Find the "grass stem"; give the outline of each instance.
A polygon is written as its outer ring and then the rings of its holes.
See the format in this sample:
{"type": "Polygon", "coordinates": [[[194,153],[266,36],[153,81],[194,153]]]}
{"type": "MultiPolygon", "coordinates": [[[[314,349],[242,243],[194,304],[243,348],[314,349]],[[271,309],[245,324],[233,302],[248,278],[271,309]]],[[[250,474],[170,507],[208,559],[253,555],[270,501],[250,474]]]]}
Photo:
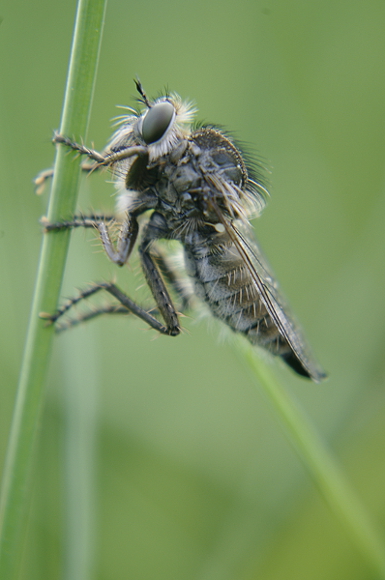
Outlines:
{"type": "Polygon", "coordinates": [[[301,408],[287,394],[265,363],[256,356],[249,345],[245,345],[244,355],[252,371],[279,420],[298,455],[332,511],[338,518],[354,543],[378,578],[385,580],[385,544],[383,536],[371,518],[347,479],[340,466],[317,433],[301,408]]]}
{"type": "MultiPolygon", "coordinates": [[[[40,312],[54,312],[57,307],[69,241],[69,233],[64,231],[53,235],[45,235],[43,240],[32,307],[17,392],[3,475],[0,502],[0,578],[11,580],[16,576],[20,559],[22,540],[25,529],[29,490],[29,476],[37,430],[44,396],[44,388],[54,328],[47,328],[44,321],[38,317],[40,312]]],[[[61,133],[73,136],[78,139],[86,137],[96,76],[106,4],[106,0],[79,0],[78,4],[60,129],[61,133]]],[[[79,162],[74,162],[73,155],[66,152],[63,147],[59,147],[56,156],[53,181],[47,218],[52,222],[71,217],[75,210],[79,176],[79,162]]]]}

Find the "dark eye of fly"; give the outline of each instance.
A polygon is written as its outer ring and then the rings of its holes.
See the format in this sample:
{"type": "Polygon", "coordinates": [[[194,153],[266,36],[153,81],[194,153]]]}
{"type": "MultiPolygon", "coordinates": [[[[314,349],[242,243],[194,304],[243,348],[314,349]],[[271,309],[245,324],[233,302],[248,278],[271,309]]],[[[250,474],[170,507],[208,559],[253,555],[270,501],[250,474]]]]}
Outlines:
{"type": "Polygon", "coordinates": [[[169,127],[174,116],[175,112],[174,106],[169,101],[163,101],[165,102],[158,103],[151,107],[147,112],[143,120],[142,127],[142,135],[143,139],[147,145],[151,144],[161,139],[169,127]]]}

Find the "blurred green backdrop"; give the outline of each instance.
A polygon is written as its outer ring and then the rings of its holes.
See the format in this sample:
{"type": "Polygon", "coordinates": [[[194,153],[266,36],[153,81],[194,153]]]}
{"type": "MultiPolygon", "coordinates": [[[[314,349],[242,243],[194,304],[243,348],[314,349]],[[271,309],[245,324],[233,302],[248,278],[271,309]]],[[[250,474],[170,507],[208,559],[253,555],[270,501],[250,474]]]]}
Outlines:
{"type": "MultiPolygon", "coordinates": [[[[115,104],[133,104],[133,76],[139,75],[149,95],[156,96],[165,86],[198,103],[200,118],[229,128],[271,167],[269,205],[255,225],[257,235],[317,354],[331,376],[327,383],[317,386],[295,377],[275,360],[276,372],[327,440],[376,522],[385,523],[384,261],[385,220],[384,171],[385,135],[385,3],[381,0],[320,2],[259,0],[175,2],[110,0],[88,141],[100,149],[111,134],[109,119],[118,113],[115,104]]],[[[139,320],[114,318],[95,321],[56,338],[31,485],[32,500],[21,579],[75,578],[75,568],[91,571],[80,578],[104,579],[299,580],[374,578],[310,480],[230,340],[218,341],[219,325],[184,318],[185,333],[177,339],[154,336],[139,320]]],[[[48,194],[35,197],[31,178],[53,161],[52,132],[59,124],[76,2],[4,0],[0,8],[0,143],[1,223],[0,444],[2,465],[9,429],[41,239],[40,216],[46,212],[48,194]]],[[[62,296],[68,296],[91,281],[118,276],[119,283],[133,292],[143,283],[136,265],[118,273],[94,244],[92,233],[74,232],[62,296]]],[[[102,174],[83,181],[79,208],[112,211],[114,190],[102,174]]]]}

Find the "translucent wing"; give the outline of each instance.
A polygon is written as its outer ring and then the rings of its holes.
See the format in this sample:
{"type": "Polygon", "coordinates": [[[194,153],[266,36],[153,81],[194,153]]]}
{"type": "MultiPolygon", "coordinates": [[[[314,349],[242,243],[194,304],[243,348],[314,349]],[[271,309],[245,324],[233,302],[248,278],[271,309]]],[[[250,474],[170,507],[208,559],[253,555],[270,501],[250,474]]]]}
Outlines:
{"type": "Polygon", "coordinates": [[[267,311],[280,333],[286,340],[299,363],[297,371],[312,378],[316,383],[324,379],[326,375],[314,358],[304,337],[300,328],[292,316],[283,297],[278,289],[278,285],[261,251],[258,246],[251,226],[243,221],[236,225],[225,218],[215,203],[214,208],[220,220],[240,254],[254,282],[259,295],[267,311]]]}

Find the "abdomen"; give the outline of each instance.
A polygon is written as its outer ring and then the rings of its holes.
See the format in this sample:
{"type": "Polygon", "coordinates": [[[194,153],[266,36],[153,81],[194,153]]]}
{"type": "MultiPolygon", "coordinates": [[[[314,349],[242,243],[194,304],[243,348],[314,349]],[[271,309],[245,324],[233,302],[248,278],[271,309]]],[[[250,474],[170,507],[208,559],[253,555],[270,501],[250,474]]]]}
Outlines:
{"type": "Polygon", "coordinates": [[[226,232],[222,233],[216,232],[214,227],[210,227],[211,235],[204,235],[196,231],[187,236],[184,242],[186,267],[187,272],[194,282],[196,294],[207,304],[213,315],[227,324],[233,331],[243,333],[253,344],[257,344],[269,350],[274,354],[285,357],[291,350],[287,342],[280,334],[260,298],[249,271],[233,243],[226,232]]]}

